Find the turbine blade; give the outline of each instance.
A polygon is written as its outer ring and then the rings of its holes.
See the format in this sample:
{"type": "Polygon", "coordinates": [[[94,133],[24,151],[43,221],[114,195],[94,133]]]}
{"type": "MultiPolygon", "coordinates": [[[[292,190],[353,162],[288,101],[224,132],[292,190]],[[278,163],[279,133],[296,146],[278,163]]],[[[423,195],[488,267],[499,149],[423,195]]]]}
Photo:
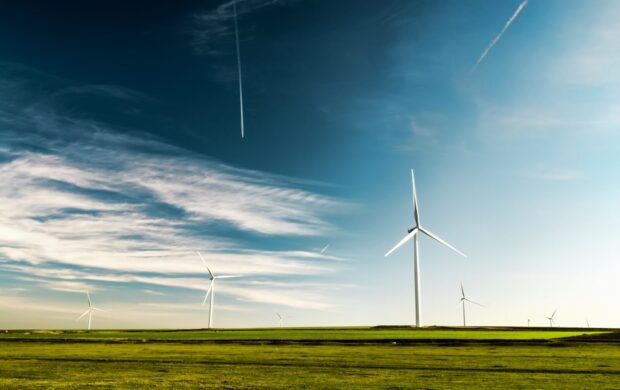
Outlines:
{"type": "Polygon", "coordinates": [[[418,230],[417,226],[395,246],[383,256],[387,257],[393,252],[415,236],[418,230]]]}
{"type": "Polygon", "coordinates": [[[209,274],[211,278],[214,278],[214,276],[200,252],[197,251],[196,253],[198,254],[203,263],[209,274]]]}
{"type": "Polygon", "coordinates": [[[413,169],[411,169],[412,189],[412,196],[413,206],[414,218],[416,223],[416,227],[420,226],[420,222],[418,206],[416,190],[414,173],[413,169]]]}
{"type": "Polygon", "coordinates": [[[108,312],[105,310],[93,307],[92,309],[97,311],[104,312],[108,312]]]}
{"type": "Polygon", "coordinates": [[[429,231],[425,229],[421,228],[419,228],[420,231],[429,237],[446,246],[464,257],[468,257],[466,255],[445,241],[429,231]]]}
{"type": "Polygon", "coordinates": [[[243,275],[219,275],[214,277],[215,279],[230,278],[237,278],[245,276],[243,275]]]}
{"type": "Polygon", "coordinates": [[[552,320],[553,319],[558,309],[559,308],[556,308],[551,316],[552,320]]]}
{"type": "Polygon", "coordinates": [[[89,308],[88,310],[87,310],[80,316],[75,320],[78,321],[82,318],[91,311],[90,310],[89,308]]]}
{"type": "Polygon", "coordinates": [[[462,282],[460,284],[462,294],[462,298],[465,299],[465,295],[462,282]]]}
{"type": "Polygon", "coordinates": [[[485,306],[481,304],[474,301],[468,300],[470,299],[465,298],[466,301],[479,306],[481,307],[485,307],[485,306]]]}
{"type": "Polygon", "coordinates": [[[92,305],[90,296],[88,291],[86,291],[88,302],[89,307],[93,306],[92,305]]]}
{"type": "Polygon", "coordinates": [[[321,249],[320,254],[322,254],[328,249],[329,245],[328,243],[326,246],[321,249]]]}
{"type": "Polygon", "coordinates": [[[213,283],[211,283],[209,287],[206,291],[204,299],[202,303],[202,305],[205,305],[209,295],[210,294],[212,289],[213,283]]]}

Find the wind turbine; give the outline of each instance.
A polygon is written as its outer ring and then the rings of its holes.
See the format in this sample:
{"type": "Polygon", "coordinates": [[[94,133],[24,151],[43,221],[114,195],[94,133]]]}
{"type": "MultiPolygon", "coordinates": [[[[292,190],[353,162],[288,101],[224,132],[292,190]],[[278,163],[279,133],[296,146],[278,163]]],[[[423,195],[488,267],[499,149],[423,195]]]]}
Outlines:
{"type": "Polygon", "coordinates": [[[212,325],[214,305],[214,297],[215,283],[216,279],[233,278],[241,277],[243,275],[215,275],[209,268],[206,262],[202,256],[200,252],[196,252],[202,261],[205,267],[208,272],[211,283],[209,287],[206,291],[204,299],[202,303],[204,306],[210,294],[209,313],[209,319],[208,328],[211,329],[212,325]]]}
{"type": "Polygon", "coordinates": [[[479,306],[484,307],[484,306],[476,302],[472,301],[467,298],[466,298],[463,287],[462,282],[461,283],[461,290],[462,296],[460,300],[461,305],[462,303],[463,319],[463,325],[465,328],[466,324],[465,306],[465,302],[468,302],[479,306]]]}
{"type": "Polygon", "coordinates": [[[408,234],[389,251],[384,255],[386,257],[410,240],[413,240],[414,246],[414,272],[415,294],[415,319],[416,327],[421,327],[420,300],[420,280],[419,257],[418,233],[422,233],[436,241],[446,246],[466,258],[467,256],[434,234],[424,228],[420,225],[420,221],[415,184],[414,173],[411,169],[413,210],[415,226],[407,230],[408,234]]]}
{"type": "Polygon", "coordinates": [[[89,308],[80,316],[75,320],[78,321],[83,318],[87,313],[88,315],[88,330],[92,329],[91,328],[92,318],[93,311],[99,311],[104,312],[104,310],[97,308],[93,306],[92,305],[91,299],[88,291],[86,291],[88,302],[88,304],[89,308]]]}
{"type": "Polygon", "coordinates": [[[549,320],[550,326],[551,327],[553,327],[554,321],[554,317],[557,311],[557,308],[556,308],[550,317],[545,317],[549,320]]]}
{"type": "Polygon", "coordinates": [[[279,320],[279,325],[280,329],[282,327],[284,318],[286,318],[285,316],[279,313],[276,313],[277,316],[279,320]]]}

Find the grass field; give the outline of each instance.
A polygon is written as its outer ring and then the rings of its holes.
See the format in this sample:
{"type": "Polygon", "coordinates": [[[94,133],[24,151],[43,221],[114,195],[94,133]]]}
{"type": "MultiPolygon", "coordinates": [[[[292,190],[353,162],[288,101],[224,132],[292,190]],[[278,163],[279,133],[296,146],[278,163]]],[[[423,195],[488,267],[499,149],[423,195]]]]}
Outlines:
{"type": "Polygon", "coordinates": [[[331,329],[274,329],[194,331],[12,331],[0,334],[0,388],[145,388],[321,388],[427,388],[431,389],[480,388],[618,388],[620,383],[620,334],[608,331],[586,332],[582,330],[510,329],[463,329],[335,328],[331,329]]]}

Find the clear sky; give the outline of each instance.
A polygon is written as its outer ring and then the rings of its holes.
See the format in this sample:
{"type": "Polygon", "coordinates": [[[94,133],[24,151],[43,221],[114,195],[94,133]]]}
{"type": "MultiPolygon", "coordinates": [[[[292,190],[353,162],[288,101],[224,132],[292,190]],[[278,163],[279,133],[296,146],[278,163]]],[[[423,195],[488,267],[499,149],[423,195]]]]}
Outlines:
{"type": "Polygon", "coordinates": [[[466,260],[427,238],[421,238],[422,324],[460,325],[460,281],[469,298],[485,305],[468,309],[470,325],[543,325],[556,307],[558,326],[619,326],[620,164],[620,4],[616,1],[531,0],[512,18],[522,1],[362,1],[240,0],[237,5],[243,73],[246,137],[240,137],[237,67],[231,2],[205,0],[155,5],[151,2],[18,2],[0,5],[0,328],[85,327],[75,320],[86,308],[86,289],[97,306],[108,311],[96,315],[93,327],[206,327],[208,310],[201,303],[209,283],[196,251],[200,250],[216,274],[243,274],[243,278],[218,281],[214,327],[277,326],[276,312],[286,315],[286,326],[413,324],[413,247],[408,244],[386,259],[382,256],[413,226],[409,170],[415,169],[422,223],[468,255],[466,260]]]}

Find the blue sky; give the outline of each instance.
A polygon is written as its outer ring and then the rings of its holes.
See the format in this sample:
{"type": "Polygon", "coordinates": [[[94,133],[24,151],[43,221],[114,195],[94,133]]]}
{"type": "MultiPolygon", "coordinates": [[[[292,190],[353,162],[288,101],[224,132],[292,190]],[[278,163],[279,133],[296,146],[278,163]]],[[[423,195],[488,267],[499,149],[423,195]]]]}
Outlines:
{"type": "Polygon", "coordinates": [[[276,312],[286,313],[290,325],[350,325],[413,323],[412,248],[404,247],[386,260],[383,256],[412,226],[409,169],[415,168],[422,219],[427,227],[469,255],[466,260],[427,239],[421,238],[423,324],[459,325],[459,284],[486,308],[470,308],[470,324],[542,325],[556,307],[559,326],[620,326],[620,313],[614,312],[618,272],[619,163],[620,43],[620,5],[613,1],[529,1],[478,67],[476,61],[522,2],[518,1],[383,1],[331,2],[247,0],[238,2],[245,103],[246,139],[240,138],[234,33],[229,2],[207,1],[157,6],[147,3],[2,5],[0,15],[0,294],[0,328],[83,327],[74,321],[87,304],[83,291],[89,290],[96,305],[109,311],[95,318],[94,327],[205,327],[207,316],[201,301],[208,283],[195,250],[200,250],[217,273],[241,273],[245,277],[218,284],[215,327],[276,326],[276,312]]]}

